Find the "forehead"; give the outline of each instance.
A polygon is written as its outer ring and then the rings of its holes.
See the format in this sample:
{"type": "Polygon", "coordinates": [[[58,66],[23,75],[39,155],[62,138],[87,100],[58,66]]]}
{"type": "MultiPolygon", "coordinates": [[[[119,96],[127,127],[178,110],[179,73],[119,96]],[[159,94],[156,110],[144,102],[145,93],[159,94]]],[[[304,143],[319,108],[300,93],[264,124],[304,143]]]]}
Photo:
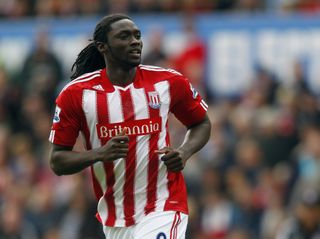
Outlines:
{"type": "Polygon", "coordinates": [[[112,32],[109,33],[116,34],[122,31],[128,31],[139,30],[139,29],[134,22],[128,19],[123,19],[118,21],[117,21],[113,23],[110,25],[112,30],[110,31],[112,32]]]}

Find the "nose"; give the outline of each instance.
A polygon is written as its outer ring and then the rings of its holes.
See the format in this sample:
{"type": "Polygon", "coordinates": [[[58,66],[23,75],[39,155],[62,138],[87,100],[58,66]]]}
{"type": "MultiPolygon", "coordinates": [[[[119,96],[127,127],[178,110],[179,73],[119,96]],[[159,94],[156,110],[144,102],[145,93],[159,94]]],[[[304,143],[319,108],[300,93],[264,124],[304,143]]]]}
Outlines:
{"type": "Polygon", "coordinates": [[[141,43],[141,39],[139,39],[134,36],[132,36],[130,43],[132,45],[140,45],[141,43]]]}

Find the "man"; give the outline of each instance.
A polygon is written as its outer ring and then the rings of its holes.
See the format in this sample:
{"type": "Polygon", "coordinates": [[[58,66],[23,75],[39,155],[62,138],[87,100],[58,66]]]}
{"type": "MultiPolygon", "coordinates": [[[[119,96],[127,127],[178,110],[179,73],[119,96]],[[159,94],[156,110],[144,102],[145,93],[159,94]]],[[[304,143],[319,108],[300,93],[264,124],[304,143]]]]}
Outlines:
{"type": "Polygon", "coordinates": [[[314,188],[305,187],[302,191],[299,199],[293,205],[293,209],[294,213],[288,219],[284,221],[283,225],[280,226],[279,230],[276,235],[276,239],[320,239],[320,195],[318,189],[314,188]]]}
{"type": "Polygon", "coordinates": [[[157,67],[140,65],[142,45],[141,32],[135,24],[128,16],[117,14],[105,17],[97,24],[93,36],[93,41],[81,51],[74,65],[75,71],[71,78],[75,79],[65,86],[56,100],[56,108],[49,140],[53,143],[50,166],[57,175],[77,173],[87,167],[91,167],[94,189],[98,202],[97,218],[102,223],[106,239],[156,239],[183,238],[186,230],[188,213],[186,188],[181,170],[185,167],[188,158],[203,147],[209,138],[211,125],[206,113],[207,105],[182,75],[172,70],[157,67]],[[167,125],[170,111],[188,128],[183,144],[176,149],[171,148],[167,125]],[[80,131],[88,151],[82,153],[71,151],[80,131]]]}

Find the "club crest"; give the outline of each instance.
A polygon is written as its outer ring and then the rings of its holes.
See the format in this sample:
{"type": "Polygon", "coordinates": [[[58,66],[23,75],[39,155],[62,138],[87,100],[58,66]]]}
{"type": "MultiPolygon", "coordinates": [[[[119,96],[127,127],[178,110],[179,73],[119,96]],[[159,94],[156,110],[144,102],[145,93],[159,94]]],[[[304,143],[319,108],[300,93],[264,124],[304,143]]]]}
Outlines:
{"type": "Polygon", "coordinates": [[[158,109],[160,108],[161,104],[160,98],[158,92],[154,91],[150,92],[148,92],[149,104],[150,107],[154,109],[158,109]]]}
{"type": "Polygon", "coordinates": [[[199,93],[198,94],[197,90],[195,90],[195,89],[191,84],[190,82],[190,90],[192,91],[193,99],[196,99],[199,93]]]}
{"type": "Polygon", "coordinates": [[[54,115],[53,119],[53,123],[58,123],[60,120],[60,116],[61,108],[60,108],[57,106],[56,106],[54,115]]]}

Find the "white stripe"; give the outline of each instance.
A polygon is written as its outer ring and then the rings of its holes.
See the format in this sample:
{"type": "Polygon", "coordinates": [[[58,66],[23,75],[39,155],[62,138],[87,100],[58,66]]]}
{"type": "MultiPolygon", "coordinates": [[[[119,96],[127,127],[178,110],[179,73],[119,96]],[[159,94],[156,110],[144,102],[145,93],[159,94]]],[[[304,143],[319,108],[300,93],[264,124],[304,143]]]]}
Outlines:
{"type": "MultiPolygon", "coordinates": [[[[117,220],[120,218],[124,218],[123,195],[123,189],[125,180],[125,160],[122,158],[114,161],[114,171],[115,183],[113,188],[114,190],[114,198],[116,213],[116,226],[125,226],[125,220],[117,220]]],[[[107,94],[107,102],[109,113],[109,123],[115,123],[123,121],[123,112],[120,93],[117,89],[113,92],[107,94]]]]}
{"type": "Polygon", "coordinates": [[[86,73],[74,79],[70,82],[68,84],[76,82],[85,78],[87,78],[94,75],[99,74],[100,74],[101,70],[96,70],[98,71],[94,71],[92,72],[86,73]]]}
{"type": "Polygon", "coordinates": [[[132,87],[133,83],[130,84],[124,87],[114,85],[113,87],[116,89],[119,89],[125,91],[129,88],[132,87]]]}
{"type": "Polygon", "coordinates": [[[69,87],[75,84],[85,82],[93,79],[100,76],[100,73],[96,73],[98,74],[95,74],[87,78],[86,78],[79,80],[74,80],[69,83],[61,90],[60,94],[64,91],[69,87]]]}
{"type": "Polygon", "coordinates": [[[164,72],[162,71],[170,72],[181,76],[183,75],[179,72],[173,69],[167,68],[168,69],[164,68],[158,67],[146,65],[140,65],[140,69],[142,69],[151,71],[164,72]]]}
{"type": "MultiPolygon", "coordinates": [[[[166,136],[167,134],[166,125],[168,118],[169,108],[171,99],[170,96],[169,84],[167,81],[163,81],[156,84],[155,83],[155,88],[159,95],[161,103],[160,111],[160,115],[162,118],[162,128],[161,132],[159,136],[158,144],[158,148],[160,149],[166,146],[166,136]]],[[[169,193],[167,185],[168,182],[167,177],[167,169],[163,162],[161,161],[159,156],[159,167],[157,189],[157,199],[155,211],[161,211],[164,209],[165,203],[169,195],[169,193]],[[160,186],[161,190],[159,188],[160,186]]]]}
{"type": "Polygon", "coordinates": [[[203,107],[208,108],[208,105],[206,104],[202,101],[199,103],[203,105],[203,107]]]}
{"type": "Polygon", "coordinates": [[[74,81],[80,80],[84,78],[88,77],[97,73],[100,73],[101,71],[101,69],[97,70],[92,72],[86,73],[78,77],[73,80],[72,79],[72,83],[74,81]]]}
{"type": "Polygon", "coordinates": [[[116,89],[114,92],[110,93],[107,94],[107,101],[109,112],[109,119],[110,123],[115,123],[124,121],[123,120],[123,112],[122,107],[121,98],[119,90],[116,89]]]}
{"type": "Polygon", "coordinates": [[[201,101],[204,105],[205,106],[208,108],[208,106],[204,100],[202,99],[201,101]]]}
{"type": "MultiPolygon", "coordinates": [[[[90,134],[90,142],[93,148],[97,148],[101,146],[101,142],[98,138],[97,131],[95,127],[98,120],[96,105],[97,100],[96,95],[96,91],[90,90],[84,90],[83,92],[82,107],[87,121],[90,134]]],[[[103,194],[105,193],[106,189],[106,176],[102,162],[98,162],[93,165],[93,169],[94,175],[101,187],[103,194]]],[[[101,218],[104,223],[107,219],[108,215],[107,206],[105,199],[101,196],[98,203],[98,211],[101,218]]]]}
{"type": "MultiPolygon", "coordinates": [[[[140,220],[144,214],[144,208],[147,202],[147,186],[146,182],[148,182],[148,164],[149,152],[149,144],[150,136],[137,136],[136,155],[136,169],[134,187],[135,203],[134,208],[135,206],[135,221],[140,221],[140,220]]],[[[145,94],[145,90],[142,88],[139,89],[131,88],[131,92],[133,105],[135,114],[135,119],[138,120],[142,119],[146,119],[150,117],[148,109],[148,102],[145,94]]]]}
{"type": "MultiPolygon", "coordinates": [[[[106,174],[104,169],[103,162],[98,162],[93,165],[93,169],[94,175],[96,179],[100,185],[101,188],[104,196],[107,187],[106,184],[106,174]]],[[[103,223],[105,223],[108,217],[108,214],[107,203],[103,195],[99,200],[98,203],[97,209],[103,223]]]]}
{"type": "Polygon", "coordinates": [[[166,69],[158,67],[154,67],[144,66],[140,66],[140,69],[148,70],[153,71],[168,71],[166,69]]]}
{"type": "Polygon", "coordinates": [[[97,134],[96,125],[98,121],[97,111],[96,106],[97,102],[96,91],[92,90],[84,90],[83,93],[83,100],[82,98],[83,109],[86,119],[87,124],[88,122],[88,126],[90,134],[90,142],[92,146],[92,148],[97,148],[101,146],[101,143],[99,139],[97,134]]]}
{"type": "Polygon", "coordinates": [[[49,141],[53,143],[54,143],[55,130],[51,130],[50,132],[49,141]]]}
{"type": "Polygon", "coordinates": [[[139,66],[144,68],[155,69],[164,69],[164,68],[157,66],[152,65],[148,65],[140,64],[139,66]]]}
{"type": "Polygon", "coordinates": [[[207,111],[208,108],[201,102],[200,103],[201,107],[202,106],[205,111],[207,111]]]}

